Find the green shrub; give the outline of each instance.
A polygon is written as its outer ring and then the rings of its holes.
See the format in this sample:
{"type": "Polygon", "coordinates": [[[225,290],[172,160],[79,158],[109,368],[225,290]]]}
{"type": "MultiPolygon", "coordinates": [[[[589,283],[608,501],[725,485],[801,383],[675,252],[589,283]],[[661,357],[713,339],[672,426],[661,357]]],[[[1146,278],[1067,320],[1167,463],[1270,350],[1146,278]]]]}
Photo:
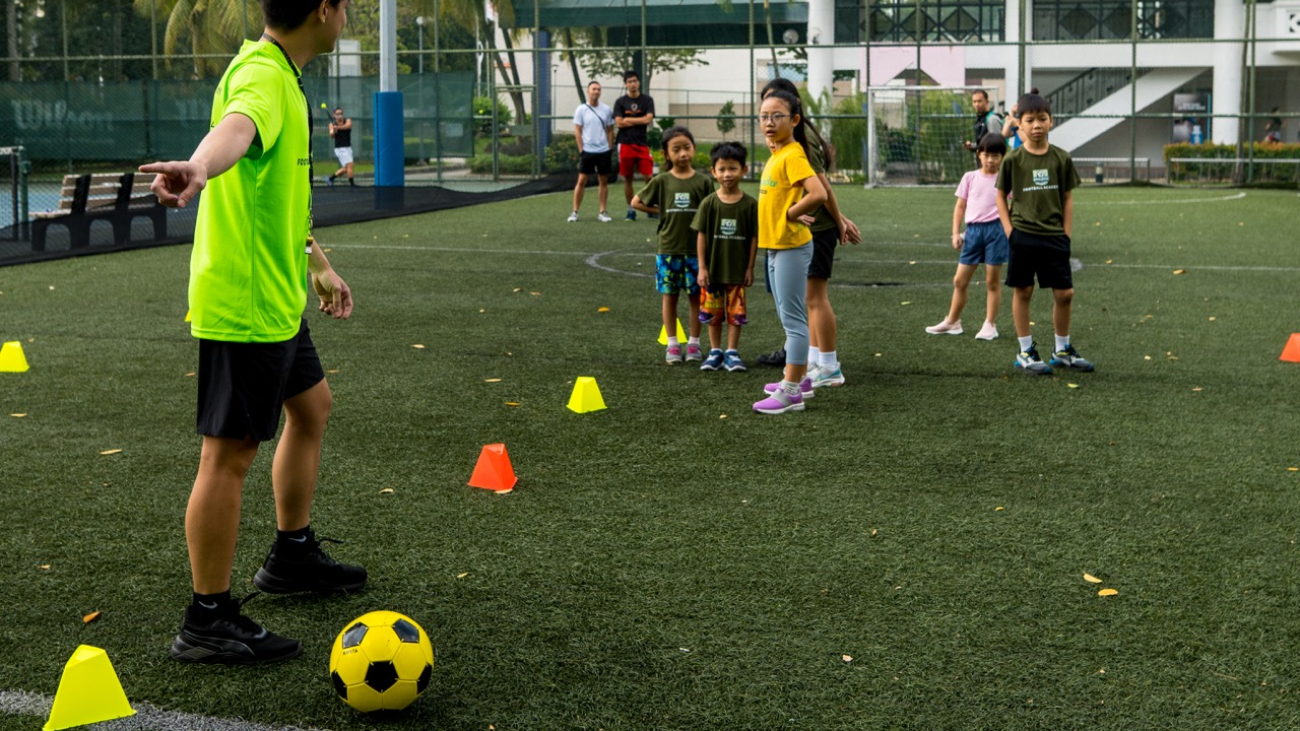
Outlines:
{"type": "Polygon", "coordinates": [[[545,168],[547,172],[561,172],[576,171],[579,161],[579,154],[575,137],[571,135],[557,134],[553,138],[545,153],[545,168]]]}
{"type": "MultiPolygon", "coordinates": [[[[712,164],[710,155],[708,151],[697,148],[692,160],[692,165],[695,169],[706,172],[711,169],[712,164]]],[[[658,166],[661,172],[669,169],[671,165],[665,163],[663,149],[652,149],[651,154],[653,159],[658,166]]]]}
{"type": "MultiPolygon", "coordinates": [[[[1238,156],[1237,145],[1207,143],[1196,145],[1184,142],[1165,145],[1163,155],[1171,182],[1191,180],[1210,183],[1255,184],[1270,186],[1280,185],[1291,186],[1300,182],[1300,164],[1272,165],[1266,163],[1270,160],[1300,160],[1300,144],[1290,143],[1284,144],[1252,142],[1254,159],[1265,163],[1253,168],[1250,180],[1244,180],[1247,164],[1233,162],[1238,156]],[[1224,162],[1170,163],[1175,158],[1212,159],[1225,159],[1224,162]]],[[[1243,149],[1240,154],[1246,158],[1251,157],[1250,149],[1243,149]]]]}
{"type": "Polygon", "coordinates": [[[865,95],[855,94],[842,100],[836,106],[834,112],[840,117],[833,120],[830,131],[830,140],[835,149],[836,170],[864,170],[863,150],[866,140],[866,120],[863,110],[865,95]]]}
{"type": "MultiPolygon", "coordinates": [[[[517,156],[500,154],[497,159],[498,173],[511,174],[531,174],[533,169],[534,156],[530,154],[517,156]]],[[[470,168],[472,172],[482,174],[491,174],[493,161],[490,154],[478,155],[470,159],[470,168]]]]}
{"type": "Polygon", "coordinates": [[[493,106],[495,102],[498,128],[498,132],[503,132],[512,122],[513,116],[508,106],[499,99],[494,100],[488,97],[475,97],[473,100],[474,128],[476,136],[481,137],[492,136],[492,122],[493,106]]]}

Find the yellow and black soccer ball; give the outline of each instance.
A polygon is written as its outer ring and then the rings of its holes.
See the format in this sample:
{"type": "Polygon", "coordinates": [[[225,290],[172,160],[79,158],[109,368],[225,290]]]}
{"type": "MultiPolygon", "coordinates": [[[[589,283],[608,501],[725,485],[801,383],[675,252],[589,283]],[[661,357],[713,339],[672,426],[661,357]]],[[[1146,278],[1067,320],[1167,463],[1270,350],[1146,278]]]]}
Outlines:
{"type": "Polygon", "coordinates": [[[353,708],[363,712],[404,709],[423,693],[430,684],[434,661],[432,646],[427,634],[414,620],[400,613],[389,611],[376,611],[365,614],[349,623],[337,637],[332,648],[329,665],[331,679],[337,695],[353,708]]]}

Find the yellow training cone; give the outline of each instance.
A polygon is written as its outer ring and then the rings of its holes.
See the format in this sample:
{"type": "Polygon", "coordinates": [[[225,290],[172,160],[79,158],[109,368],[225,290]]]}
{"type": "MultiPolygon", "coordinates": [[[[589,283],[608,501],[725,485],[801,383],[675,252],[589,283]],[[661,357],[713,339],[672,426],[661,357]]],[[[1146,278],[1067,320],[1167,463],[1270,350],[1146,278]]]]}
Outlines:
{"type": "Polygon", "coordinates": [[[184,319],[184,322],[190,322],[192,321],[191,314],[192,314],[190,310],[187,310],[187,312],[184,319]]]}
{"type": "Polygon", "coordinates": [[[135,715],[131,707],[106,652],[102,649],[86,645],[80,645],[66,664],[48,721],[43,727],[44,731],[55,731],[135,715]]]}
{"type": "MultiPolygon", "coordinates": [[[[676,323],[676,335],[679,341],[684,341],[688,338],[679,319],[676,323]]],[[[660,345],[668,345],[667,335],[666,326],[661,326],[661,330],[658,341],[660,345]]]]}
{"type": "Polygon", "coordinates": [[[606,407],[596,381],[593,377],[579,377],[576,381],[571,397],[567,407],[574,412],[581,414],[605,409],[606,407]]]}
{"type": "Polygon", "coordinates": [[[25,372],[30,369],[22,349],[21,341],[7,341],[0,348],[0,372],[25,372]]]}

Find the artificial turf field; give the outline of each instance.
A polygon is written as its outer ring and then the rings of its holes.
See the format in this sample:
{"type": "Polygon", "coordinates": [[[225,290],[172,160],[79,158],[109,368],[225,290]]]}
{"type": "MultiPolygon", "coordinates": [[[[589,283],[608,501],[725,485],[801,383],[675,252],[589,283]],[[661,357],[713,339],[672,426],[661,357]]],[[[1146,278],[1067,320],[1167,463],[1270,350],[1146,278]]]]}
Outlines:
{"type": "MultiPolygon", "coordinates": [[[[975,341],[985,289],[973,287],[961,338],[924,334],[946,311],[957,254],[948,246],[952,191],[838,189],[842,207],[861,225],[866,244],[841,250],[832,288],[847,386],[817,393],[806,412],[766,418],[748,412],[774,372],[752,362],[782,340],[770,301],[754,288],[741,351],[752,367],[742,375],[663,365],[649,222],[597,224],[591,199],[579,224],[566,224],[567,193],[324,230],[320,238],[357,297],[350,322],[308,315],[335,397],[313,523],[319,534],[348,540],[331,554],[369,567],[372,582],[363,593],[323,598],[257,597],[246,610],[273,630],[304,639],[304,657],[266,668],[181,667],[166,655],[189,593],[182,515],[199,454],[193,423],[197,349],[183,321],[189,247],[163,248],[0,269],[0,340],[22,340],[32,370],[0,376],[0,596],[0,690],[54,695],[63,663],[82,642],[107,649],[131,701],[202,716],[325,729],[1276,729],[1300,727],[1299,422],[1296,406],[1300,367],[1277,359],[1297,321],[1296,192],[1085,188],[1077,193],[1074,343],[1098,371],[1038,378],[1016,374],[1008,291],[995,343],[975,341]],[[349,619],[379,607],[411,614],[432,636],[437,661],[430,691],[404,714],[361,717],[335,698],[325,670],[331,641],[349,619]],[[504,441],[521,482],[505,496],[465,486],[481,446],[504,441]],[[580,416],[564,408],[576,376],[595,376],[609,409],[580,416]]],[[[245,593],[274,532],[268,447],[249,477],[233,590],[245,593]]],[[[44,719],[9,706],[0,729],[37,729],[44,719]]],[[[1049,296],[1034,301],[1037,340],[1051,345],[1049,296]]]]}

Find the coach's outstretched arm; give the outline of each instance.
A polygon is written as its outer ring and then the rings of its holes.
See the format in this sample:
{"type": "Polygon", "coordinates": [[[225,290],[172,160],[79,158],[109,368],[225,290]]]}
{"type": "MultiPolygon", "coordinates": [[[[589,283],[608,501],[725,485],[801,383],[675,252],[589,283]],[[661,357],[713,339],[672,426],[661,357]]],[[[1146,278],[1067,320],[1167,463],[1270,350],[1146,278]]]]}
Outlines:
{"type": "Polygon", "coordinates": [[[150,188],[164,207],[184,208],[194,196],[204,189],[209,179],[217,177],[231,168],[245,155],[258,133],[254,122],[243,114],[231,113],[206,135],[188,161],[157,162],[140,166],[139,172],[157,174],[150,188]]]}

